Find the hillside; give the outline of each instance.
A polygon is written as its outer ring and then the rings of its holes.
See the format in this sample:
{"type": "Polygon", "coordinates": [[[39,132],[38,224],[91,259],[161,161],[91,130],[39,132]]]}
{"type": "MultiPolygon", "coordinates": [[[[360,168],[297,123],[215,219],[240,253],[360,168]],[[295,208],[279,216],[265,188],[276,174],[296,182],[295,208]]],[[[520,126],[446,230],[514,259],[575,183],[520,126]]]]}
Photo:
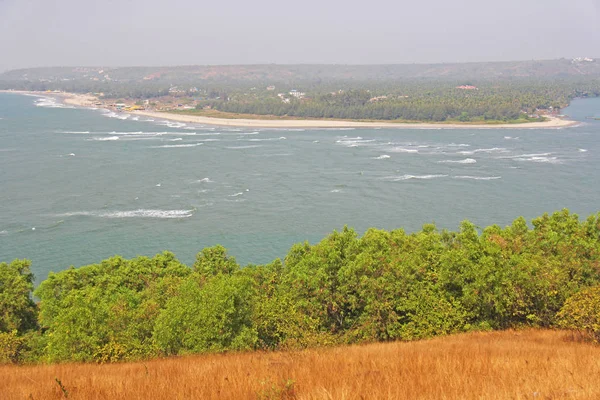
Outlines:
{"type": "Polygon", "coordinates": [[[76,364],[0,367],[4,399],[113,399],[347,399],[592,399],[600,399],[600,384],[597,378],[600,373],[600,347],[573,341],[571,334],[563,331],[528,330],[465,334],[411,343],[384,343],[295,352],[250,353],[180,357],[145,362],[104,365],[76,364]]]}
{"type": "Polygon", "coordinates": [[[430,64],[364,65],[236,65],[206,66],[124,67],[61,67],[22,69],[10,71],[0,74],[0,81],[31,81],[40,80],[49,81],[80,80],[158,82],[176,83],[209,81],[216,82],[267,82],[280,83],[336,81],[395,81],[409,79],[483,80],[503,78],[546,78],[588,76],[600,76],[600,63],[597,59],[580,59],[534,60],[527,61],[430,64]]]}

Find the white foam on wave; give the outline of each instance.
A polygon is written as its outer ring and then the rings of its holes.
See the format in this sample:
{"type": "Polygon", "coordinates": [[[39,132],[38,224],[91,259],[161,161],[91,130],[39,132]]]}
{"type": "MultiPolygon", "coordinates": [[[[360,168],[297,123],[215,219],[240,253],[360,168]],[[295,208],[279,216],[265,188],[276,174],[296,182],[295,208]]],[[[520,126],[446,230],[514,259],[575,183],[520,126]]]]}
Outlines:
{"type": "Polygon", "coordinates": [[[469,147],[472,145],[468,144],[460,143],[461,144],[451,143],[446,146],[448,147],[469,147]]]}
{"type": "Polygon", "coordinates": [[[439,163],[445,163],[464,164],[474,164],[478,162],[474,159],[470,158],[465,158],[467,159],[459,160],[447,160],[439,161],[439,163]]]}
{"type": "Polygon", "coordinates": [[[448,175],[440,174],[415,175],[406,174],[405,175],[399,176],[391,176],[382,178],[382,180],[393,181],[419,180],[427,180],[441,178],[448,177],[448,175]]]}
{"type": "Polygon", "coordinates": [[[492,148],[483,148],[471,150],[461,151],[460,151],[455,154],[468,155],[472,155],[478,153],[489,153],[487,154],[494,153],[505,153],[509,151],[505,148],[501,148],[496,147],[492,148]]]}
{"type": "Polygon", "coordinates": [[[234,194],[228,195],[228,197],[236,197],[240,196],[244,194],[243,192],[239,192],[234,194]]]}
{"type": "Polygon", "coordinates": [[[83,211],[60,214],[55,215],[58,217],[68,217],[83,216],[105,218],[148,218],[169,219],[188,218],[192,216],[195,210],[170,210],[148,209],[136,209],[138,210],[122,211],[99,212],[97,211],[83,211]]]}
{"type": "Polygon", "coordinates": [[[343,191],[340,189],[334,189],[329,192],[333,193],[340,193],[343,191]]]}
{"type": "Polygon", "coordinates": [[[519,158],[515,158],[515,160],[520,161],[526,161],[539,163],[560,164],[563,162],[557,158],[559,157],[541,157],[533,156],[535,157],[519,158]]]}
{"type": "Polygon", "coordinates": [[[185,144],[171,145],[151,146],[151,148],[184,148],[195,147],[203,145],[203,143],[194,143],[192,144],[185,144]]]}
{"type": "Polygon", "coordinates": [[[57,99],[49,97],[40,97],[34,102],[35,106],[39,107],[50,108],[66,108],[71,109],[75,108],[75,107],[67,105],[60,103],[57,102],[57,99]]]}
{"type": "Polygon", "coordinates": [[[213,138],[210,138],[206,139],[201,139],[195,141],[197,142],[214,142],[221,141],[221,139],[213,138]]]}
{"type": "Polygon", "coordinates": [[[524,154],[512,156],[498,157],[504,159],[511,159],[517,161],[531,162],[542,163],[556,164],[560,164],[563,162],[556,156],[552,156],[553,153],[549,152],[545,153],[536,153],[524,154]]]}
{"type": "Polygon", "coordinates": [[[168,141],[181,141],[184,139],[180,138],[176,138],[172,139],[168,139],[168,141]]]}
{"type": "Polygon", "coordinates": [[[90,134],[90,131],[56,131],[57,133],[72,134],[90,134]]]}
{"type": "Polygon", "coordinates": [[[157,122],[156,121],[156,125],[165,126],[171,128],[183,128],[187,126],[187,124],[179,122],[175,122],[164,120],[162,120],[157,122]]]}
{"type": "Polygon", "coordinates": [[[201,179],[195,182],[202,183],[211,183],[213,182],[210,178],[206,177],[202,179],[201,179]]]}
{"type": "Polygon", "coordinates": [[[257,131],[252,131],[254,132],[239,132],[236,134],[243,135],[257,135],[261,133],[257,131]]]}
{"type": "Polygon", "coordinates": [[[588,150],[587,149],[579,148],[578,151],[581,152],[587,152],[588,150]]]}
{"type": "Polygon", "coordinates": [[[376,140],[372,139],[365,139],[359,136],[355,137],[350,137],[344,136],[335,141],[337,142],[335,143],[348,147],[359,147],[359,146],[374,142],[376,140]]]}
{"type": "Polygon", "coordinates": [[[249,145],[245,146],[231,146],[225,147],[228,149],[250,149],[254,148],[263,147],[263,145],[249,145]]]}
{"type": "Polygon", "coordinates": [[[287,138],[283,137],[278,137],[280,138],[261,138],[243,139],[236,139],[239,141],[261,142],[264,141],[275,141],[284,140],[287,138]]]}
{"type": "Polygon", "coordinates": [[[520,138],[518,137],[504,136],[504,139],[507,140],[519,140],[520,138]]]}
{"type": "Polygon", "coordinates": [[[114,141],[119,140],[119,136],[112,136],[108,137],[95,137],[87,140],[98,141],[114,141]]]}
{"type": "Polygon", "coordinates": [[[382,159],[387,159],[392,158],[388,155],[384,154],[376,157],[373,157],[373,159],[384,160],[382,159]]]}
{"type": "Polygon", "coordinates": [[[393,147],[386,150],[389,151],[397,153],[411,153],[416,154],[414,153],[419,153],[418,149],[413,149],[404,147],[396,146],[397,147],[393,147]]]}
{"type": "Polygon", "coordinates": [[[501,179],[501,176],[466,176],[462,175],[464,176],[455,176],[452,178],[456,179],[460,179],[479,180],[486,180],[484,181],[490,180],[494,180],[501,179]]]}
{"type": "Polygon", "coordinates": [[[130,114],[123,114],[110,111],[108,112],[104,112],[102,115],[109,118],[113,118],[117,119],[124,120],[128,119],[130,116],[130,114]]]}
{"type": "Polygon", "coordinates": [[[0,231],[0,236],[8,235],[8,231],[7,230],[4,230],[0,231]]]}

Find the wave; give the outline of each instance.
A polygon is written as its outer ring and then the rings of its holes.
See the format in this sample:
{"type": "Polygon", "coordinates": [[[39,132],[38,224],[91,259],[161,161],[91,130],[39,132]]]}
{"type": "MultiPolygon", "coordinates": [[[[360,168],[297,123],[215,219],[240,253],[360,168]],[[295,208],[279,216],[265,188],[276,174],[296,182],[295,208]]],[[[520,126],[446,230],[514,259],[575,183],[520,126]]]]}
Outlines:
{"type": "Polygon", "coordinates": [[[167,219],[188,218],[193,216],[195,209],[189,210],[170,210],[148,209],[136,209],[138,210],[124,211],[98,212],[83,211],[58,214],[55,216],[62,217],[72,217],[81,216],[105,218],[150,218],[167,219]]]}
{"type": "Polygon", "coordinates": [[[469,147],[472,145],[468,144],[460,143],[461,144],[451,143],[446,146],[448,147],[469,147]]]}
{"type": "Polygon", "coordinates": [[[214,138],[211,138],[207,139],[201,139],[195,141],[197,142],[214,142],[221,141],[221,139],[214,138]]]}
{"type": "Polygon", "coordinates": [[[350,137],[344,136],[335,141],[337,142],[336,143],[343,145],[347,147],[357,147],[363,144],[370,143],[374,142],[376,140],[372,139],[365,139],[359,136],[355,137],[350,137]]]}
{"type": "Polygon", "coordinates": [[[90,131],[56,131],[57,133],[74,134],[90,134],[90,131]]]}
{"type": "Polygon", "coordinates": [[[261,138],[243,139],[236,139],[239,141],[261,142],[262,141],[273,141],[284,140],[287,138],[285,137],[280,137],[278,138],[261,138]]]}
{"type": "Polygon", "coordinates": [[[554,153],[548,152],[546,153],[537,153],[523,154],[511,156],[506,156],[500,157],[498,158],[505,159],[516,159],[520,158],[537,157],[544,157],[552,155],[554,153]]]}
{"type": "Polygon", "coordinates": [[[551,156],[554,153],[548,152],[546,153],[534,153],[517,155],[513,156],[509,156],[499,157],[501,159],[509,159],[517,161],[531,162],[542,163],[556,164],[560,164],[563,162],[556,156],[551,156]]]}
{"type": "Polygon", "coordinates": [[[406,175],[398,176],[391,176],[382,178],[383,180],[392,181],[396,181],[417,180],[427,180],[441,178],[448,177],[448,175],[440,174],[417,175],[404,174],[406,175]]]}
{"type": "Polygon", "coordinates": [[[255,131],[251,132],[238,132],[235,134],[244,135],[256,135],[260,133],[261,132],[255,131]]]}
{"type": "Polygon", "coordinates": [[[239,192],[231,195],[228,195],[228,197],[236,197],[240,196],[244,194],[243,192],[239,192]]]}
{"type": "Polygon", "coordinates": [[[520,138],[518,137],[504,136],[504,139],[507,140],[519,140],[520,138]]]}
{"type": "Polygon", "coordinates": [[[119,136],[112,136],[108,137],[95,137],[87,140],[98,141],[114,141],[119,140],[119,136]]]}
{"type": "Polygon", "coordinates": [[[261,145],[249,145],[245,146],[231,146],[225,147],[228,149],[249,149],[253,148],[264,147],[261,145]]]}
{"type": "Polygon", "coordinates": [[[492,148],[483,148],[471,150],[457,152],[457,154],[466,155],[472,155],[478,153],[505,153],[509,151],[505,148],[501,148],[496,147],[492,148]]]}
{"type": "Polygon", "coordinates": [[[373,159],[387,159],[392,158],[388,155],[384,154],[376,157],[373,157],[373,159]]]}
{"type": "Polygon", "coordinates": [[[412,149],[404,147],[394,147],[386,150],[398,153],[417,153],[420,152],[416,149],[412,149]]]}
{"type": "Polygon", "coordinates": [[[181,141],[184,139],[180,138],[176,138],[172,139],[168,139],[168,141],[181,141]]]}
{"type": "Polygon", "coordinates": [[[561,163],[563,162],[557,158],[559,157],[532,156],[534,157],[519,158],[515,158],[515,160],[520,161],[527,161],[539,163],[562,164],[561,163]]]}
{"type": "Polygon", "coordinates": [[[166,126],[170,128],[183,128],[187,126],[187,124],[179,122],[175,122],[167,121],[163,120],[156,123],[158,125],[162,126],[166,126]]]}
{"type": "Polygon", "coordinates": [[[494,180],[501,179],[501,176],[455,176],[452,178],[457,179],[462,179],[481,180],[494,180]]]}
{"type": "Polygon", "coordinates": [[[478,162],[474,159],[470,158],[465,158],[467,159],[459,160],[447,160],[439,161],[439,163],[446,163],[465,164],[473,164],[478,162]]]}
{"type": "Polygon", "coordinates": [[[343,191],[340,189],[334,189],[329,192],[333,193],[340,193],[343,191]]]}
{"type": "Polygon", "coordinates": [[[214,182],[209,178],[208,177],[201,179],[195,182],[202,183],[210,183],[214,182]]]}
{"type": "Polygon", "coordinates": [[[58,103],[56,99],[47,97],[41,97],[34,101],[34,105],[38,107],[51,108],[66,108],[71,109],[75,108],[75,107],[67,105],[60,103],[58,103]]]}
{"type": "Polygon", "coordinates": [[[186,148],[200,146],[204,144],[202,143],[194,143],[192,144],[186,144],[170,145],[152,146],[149,148],[186,148]]]}
{"type": "Polygon", "coordinates": [[[587,152],[588,150],[587,149],[579,148],[578,151],[581,152],[587,152]]]}
{"type": "Polygon", "coordinates": [[[8,231],[7,230],[3,230],[1,231],[0,232],[0,236],[3,236],[8,235],[8,231]]]}

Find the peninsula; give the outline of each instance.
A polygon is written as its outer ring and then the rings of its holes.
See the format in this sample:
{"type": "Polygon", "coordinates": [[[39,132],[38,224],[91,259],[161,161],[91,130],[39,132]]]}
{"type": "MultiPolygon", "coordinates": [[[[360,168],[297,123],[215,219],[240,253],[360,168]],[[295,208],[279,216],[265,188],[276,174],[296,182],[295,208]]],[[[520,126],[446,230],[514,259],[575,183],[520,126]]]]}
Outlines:
{"type": "Polygon", "coordinates": [[[576,59],[450,64],[392,65],[262,65],[116,68],[92,67],[37,68],[11,71],[0,74],[0,89],[31,92],[63,97],[65,102],[78,106],[104,108],[117,112],[190,123],[243,127],[292,128],[397,128],[401,127],[431,129],[444,128],[557,128],[573,125],[560,111],[574,98],[600,96],[600,62],[594,58],[580,57],[576,59]]]}

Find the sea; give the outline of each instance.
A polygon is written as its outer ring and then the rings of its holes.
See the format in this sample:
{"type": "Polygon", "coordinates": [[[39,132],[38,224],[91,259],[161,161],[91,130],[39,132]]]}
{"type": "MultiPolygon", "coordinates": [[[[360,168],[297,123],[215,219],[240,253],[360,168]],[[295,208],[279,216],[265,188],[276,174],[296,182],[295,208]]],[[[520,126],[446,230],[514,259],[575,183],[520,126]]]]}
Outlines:
{"type": "Polygon", "coordinates": [[[419,231],[423,224],[435,223],[438,228],[455,230],[465,218],[482,228],[492,224],[507,226],[517,217],[532,218],[566,208],[584,218],[600,211],[600,121],[585,117],[600,117],[600,99],[578,99],[562,112],[581,123],[575,127],[547,129],[289,129],[234,128],[194,125],[94,109],[70,107],[51,97],[0,93],[0,261],[27,258],[39,284],[50,272],[95,263],[117,254],[129,258],[140,255],[151,256],[168,249],[190,266],[201,249],[221,243],[241,265],[266,263],[285,256],[294,243],[307,241],[314,244],[333,231],[352,226],[360,235],[370,227],[419,231]]]}

